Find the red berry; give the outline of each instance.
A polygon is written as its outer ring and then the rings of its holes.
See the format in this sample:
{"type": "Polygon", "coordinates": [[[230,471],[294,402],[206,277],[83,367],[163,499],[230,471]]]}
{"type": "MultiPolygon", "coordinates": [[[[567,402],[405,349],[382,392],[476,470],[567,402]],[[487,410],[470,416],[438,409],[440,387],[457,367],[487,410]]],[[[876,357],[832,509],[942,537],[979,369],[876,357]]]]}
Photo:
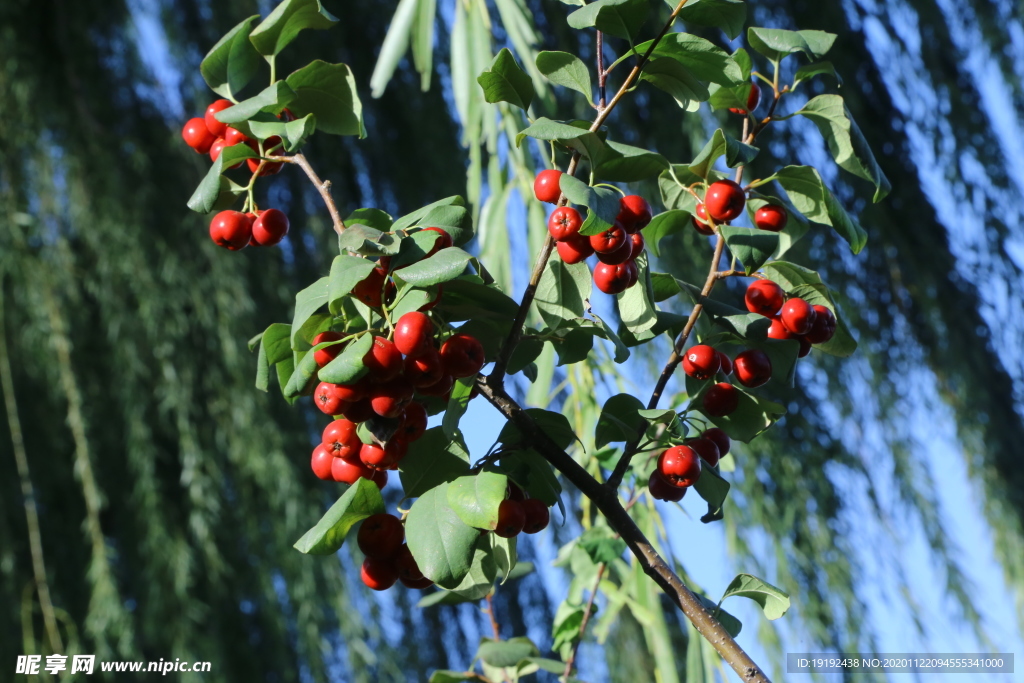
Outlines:
{"type": "Polygon", "coordinates": [[[721,428],[713,427],[704,431],[701,435],[702,438],[706,438],[712,440],[718,448],[719,454],[723,457],[730,452],[731,441],[727,434],[721,428]]]}
{"type": "Polygon", "coordinates": [[[687,442],[687,445],[692,449],[709,465],[713,467],[719,462],[721,455],[718,447],[715,441],[705,437],[701,437],[687,442]]]}
{"type": "Polygon", "coordinates": [[[336,415],[345,411],[347,405],[341,398],[336,389],[337,385],[321,381],[314,392],[314,401],[317,407],[323,412],[328,415],[336,415]]]}
{"type": "Polygon", "coordinates": [[[378,267],[371,271],[369,275],[361,281],[355,285],[351,291],[352,296],[356,298],[366,305],[372,308],[380,308],[382,301],[382,297],[384,285],[387,278],[387,272],[378,267]]]}
{"type": "Polygon", "coordinates": [[[428,416],[426,410],[421,403],[413,402],[406,405],[402,421],[395,435],[408,443],[410,443],[420,438],[425,432],[427,428],[428,416]]]}
{"type": "Polygon", "coordinates": [[[367,398],[342,406],[341,414],[346,418],[355,423],[361,423],[373,418],[376,416],[371,404],[370,400],[367,398]]]}
{"type": "Polygon", "coordinates": [[[204,122],[209,132],[216,137],[224,137],[228,125],[216,119],[215,114],[234,105],[232,102],[226,99],[219,99],[209,105],[204,114],[204,122]]]}
{"type": "Polygon", "coordinates": [[[790,332],[796,335],[804,335],[811,331],[815,319],[816,313],[813,307],[807,302],[800,298],[790,298],[784,305],[780,314],[781,321],[790,332]]]}
{"type": "Polygon", "coordinates": [[[334,385],[336,395],[340,397],[343,402],[348,403],[354,403],[367,397],[367,381],[361,380],[353,384],[347,384],[343,385],[339,384],[334,385]]]}
{"type": "Polygon", "coordinates": [[[632,287],[637,284],[639,277],[639,270],[635,263],[631,261],[622,265],[627,266],[626,276],[628,276],[627,289],[632,287]]]}
{"type": "Polygon", "coordinates": [[[382,591],[392,587],[398,581],[398,570],[394,561],[390,560],[377,560],[367,557],[364,561],[361,568],[361,579],[365,585],[373,590],[382,591]]]}
{"type": "Polygon", "coordinates": [[[623,292],[635,282],[634,278],[637,277],[637,268],[635,263],[628,261],[618,265],[599,263],[593,273],[594,282],[598,289],[607,294],[617,294],[623,292]]]}
{"type": "Polygon", "coordinates": [[[792,339],[793,336],[778,317],[771,318],[771,324],[767,334],[768,338],[782,340],[792,339]]]}
{"type": "Polygon", "coordinates": [[[714,234],[714,231],[710,224],[707,223],[708,218],[705,205],[702,203],[697,203],[694,214],[691,216],[691,220],[694,227],[700,234],[709,236],[714,234]]]}
{"type": "Polygon", "coordinates": [[[400,580],[407,585],[406,581],[411,581],[416,582],[421,581],[424,577],[407,545],[403,544],[397,553],[395,560],[399,575],[400,580]]]}
{"type": "Polygon", "coordinates": [[[417,580],[400,578],[402,584],[406,587],[412,589],[425,589],[430,587],[435,584],[432,580],[424,576],[417,580]]]}
{"type": "Polygon", "coordinates": [[[610,265],[617,265],[630,261],[633,251],[633,244],[630,238],[638,235],[630,235],[626,234],[627,239],[621,243],[617,249],[611,252],[605,253],[597,253],[598,260],[602,263],[610,265]]]}
{"type": "Polygon", "coordinates": [[[499,504],[497,525],[494,531],[495,534],[504,538],[510,538],[515,536],[523,531],[526,521],[526,517],[523,504],[518,501],[506,499],[499,504]]]}
{"type": "Polygon", "coordinates": [[[727,376],[733,373],[733,364],[731,359],[723,352],[719,351],[718,355],[720,363],[720,373],[727,376]]]}
{"type": "Polygon", "coordinates": [[[462,378],[474,376],[478,373],[485,363],[484,351],[480,342],[475,338],[467,334],[459,333],[448,339],[442,346],[440,351],[441,361],[446,372],[456,378],[462,378]]]}
{"type": "Polygon", "coordinates": [[[812,347],[812,343],[805,337],[799,337],[798,339],[800,343],[800,348],[798,353],[798,357],[801,358],[806,357],[810,352],[812,347]]]}
{"type": "Polygon", "coordinates": [[[650,222],[652,218],[652,210],[650,204],[642,197],[638,195],[628,195],[621,198],[620,203],[620,211],[617,217],[617,221],[621,223],[626,231],[632,234],[637,232],[647,226],[650,222]]]}
{"type": "Polygon", "coordinates": [[[815,318],[810,331],[806,334],[806,340],[812,344],[818,344],[827,342],[834,336],[837,326],[837,321],[834,315],[830,309],[822,305],[814,305],[815,318]]]}
{"type": "Polygon", "coordinates": [[[425,353],[417,357],[407,357],[404,361],[404,375],[412,384],[415,388],[419,389],[430,386],[438,382],[444,376],[444,371],[440,356],[437,351],[432,348],[425,353]]]}
{"type": "Polygon", "coordinates": [[[371,470],[360,463],[353,463],[339,457],[334,457],[332,464],[332,478],[337,482],[342,483],[353,484],[361,478],[371,478],[372,474],[371,470]]]}
{"type": "Polygon", "coordinates": [[[758,209],[755,214],[755,224],[757,228],[768,231],[779,232],[784,229],[788,221],[788,212],[783,206],[775,204],[767,204],[758,209]]]}
{"type": "Polygon", "coordinates": [[[772,367],[769,357],[762,351],[758,349],[749,349],[736,356],[734,363],[735,373],[739,382],[747,387],[754,388],[763,385],[771,379],[772,367]]]}
{"type": "Polygon", "coordinates": [[[595,252],[591,245],[589,237],[583,236],[578,234],[557,243],[556,247],[559,255],[563,262],[567,264],[576,264],[584,261],[595,252]]]}
{"type": "Polygon", "coordinates": [[[427,255],[428,258],[442,249],[452,247],[453,245],[453,240],[449,233],[441,228],[435,227],[424,228],[424,231],[436,232],[440,235],[435,241],[434,245],[427,255]]]}
{"type": "Polygon", "coordinates": [[[247,144],[252,140],[239,130],[228,126],[223,134],[226,146],[229,147],[239,144],[247,144]]]}
{"type": "Polygon", "coordinates": [[[779,285],[769,280],[756,280],[748,286],[745,295],[745,304],[748,311],[770,317],[775,315],[783,306],[785,293],[779,285]]]}
{"type": "MultiPolygon", "coordinates": [[[[248,158],[246,161],[250,173],[258,173],[260,177],[265,176],[274,175],[280,172],[285,162],[279,162],[265,161],[265,159],[255,158],[248,158]],[[263,163],[262,169],[259,168],[261,163],[263,163]]],[[[275,151],[274,153],[266,156],[275,156],[280,155],[280,151],[275,151]]],[[[254,147],[254,151],[258,152],[258,148],[254,147]]]]}
{"type": "Polygon", "coordinates": [[[540,201],[554,204],[558,202],[561,192],[559,185],[562,172],[557,170],[549,169],[540,172],[536,177],[534,184],[534,190],[536,198],[540,201]]]}
{"type": "Polygon", "coordinates": [[[762,92],[759,85],[756,81],[752,81],[750,91],[748,95],[746,109],[736,108],[730,108],[729,111],[736,114],[744,115],[755,110],[760,102],[762,92]]]}
{"type": "Polygon", "coordinates": [[[714,417],[724,417],[734,412],[738,408],[740,392],[731,384],[722,382],[711,386],[703,396],[703,411],[708,415],[714,417]]]}
{"type": "Polygon", "coordinates": [[[379,489],[383,489],[388,480],[388,472],[384,469],[379,471],[372,471],[369,479],[375,483],[379,489]]]}
{"type": "Polygon", "coordinates": [[[402,315],[396,323],[393,341],[398,350],[404,355],[414,357],[419,356],[433,349],[432,340],[433,327],[430,318],[422,312],[414,311],[402,315]]]}
{"type": "Polygon", "coordinates": [[[514,482],[510,480],[507,485],[507,498],[521,502],[526,500],[526,495],[522,488],[514,482]]]}
{"type": "MultiPolygon", "coordinates": [[[[335,344],[314,351],[314,360],[321,369],[337,357],[343,349],[344,345],[340,344],[335,344]]],[[[312,347],[324,342],[337,341],[343,339],[343,335],[337,332],[331,331],[327,331],[316,335],[312,341],[312,347]]]]}
{"type": "Polygon", "coordinates": [[[373,345],[363,358],[364,365],[368,370],[368,374],[376,381],[384,382],[398,376],[403,368],[403,362],[402,355],[392,342],[382,337],[376,336],[373,341],[373,345]]]}
{"type": "Polygon", "coordinates": [[[404,446],[403,442],[396,440],[391,440],[385,448],[377,444],[362,444],[360,451],[360,461],[365,467],[377,470],[384,470],[388,469],[399,461],[405,454],[404,446]]]}
{"type": "Polygon", "coordinates": [[[688,487],[693,485],[701,475],[701,463],[697,453],[691,447],[683,445],[670,448],[663,452],[658,459],[657,470],[665,481],[675,487],[688,487]]]}
{"type": "Polygon", "coordinates": [[[651,496],[656,499],[671,502],[677,502],[683,499],[688,489],[675,487],[667,482],[656,469],[649,478],[648,487],[651,496]]]}
{"type": "Polygon", "coordinates": [[[385,382],[375,383],[371,388],[369,394],[371,405],[375,413],[381,417],[392,418],[399,417],[404,411],[407,405],[413,400],[414,389],[411,383],[403,377],[399,376],[385,382]]]}
{"type": "Polygon", "coordinates": [[[403,546],[404,538],[404,527],[400,519],[393,515],[385,513],[379,513],[370,516],[363,521],[357,534],[357,543],[359,548],[367,557],[375,559],[389,559],[395,557],[403,546]]]}
{"type": "Polygon", "coordinates": [[[704,201],[707,212],[716,223],[726,223],[738,217],[742,213],[745,203],[744,192],[740,185],[730,180],[720,180],[711,184],[708,188],[704,201]]]}
{"type": "MultiPolygon", "coordinates": [[[[216,161],[223,149],[226,145],[223,138],[216,138],[209,150],[209,155],[212,161],[216,161]]],[[[237,168],[239,164],[234,167],[237,168]]]]}
{"type": "Polygon", "coordinates": [[[562,241],[570,237],[578,234],[583,221],[582,217],[576,209],[571,207],[558,207],[553,211],[548,220],[548,231],[552,238],[558,241],[562,241]]]}
{"type": "Polygon", "coordinates": [[[630,235],[631,252],[630,253],[629,260],[634,260],[644,251],[645,245],[644,239],[641,233],[638,232],[630,235]]]}
{"type": "Polygon", "coordinates": [[[454,382],[454,378],[449,374],[443,374],[439,380],[433,384],[418,389],[419,393],[425,396],[443,397],[449,394],[452,389],[454,382]]]}
{"type": "Polygon", "coordinates": [[[705,345],[696,345],[687,350],[682,361],[683,370],[686,374],[699,380],[706,380],[718,373],[721,368],[721,361],[717,351],[712,347],[705,345]]]}
{"type": "Polygon", "coordinates": [[[286,214],[277,209],[269,209],[260,212],[252,228],[252,239],[261,246],[269,246],[277,244],[287,235],[289,228],[289,222],[286,214]]]}
{"type": "Polygon", "coordinates": [[[211,239],[218,245],[233,251],[239,250],[248,245],[252,235],[252,226],[246,214],[236,211],[222,211],[215,215],[211,222],[209,231],[211,239]]]}
{"type": "Polygon", "coordinates": [[[332,467],[335,456],[327,447],[320,445],[315,448],[312,453],[311,467],[315,475],[322,480],[332,480],[332,467]]]}
{"type": "Polygon", "coordinates": [[[550,510],[541,500],[534,498],[524,500],[520,503],[525,513],[525,523],[522,531],[528,534],[535,534],[547,527],[550,520],[550,510]]]}
{"type": "Polygon", "coordinates": [[[322,436],[322,445],[335,457],[342,458],[350,462],[357,462],[359,451],[362,445],[357,433],[357,425],[350,420],[342,418],[334,420],[325,427],[322,436]]]}
{"type": "Polygon", "coordinates": [[[596,235],[590,236],[590,243],[595,252],[599,254],[607,254],[615,251],[621,247],[627,240],[627,235],[623,227],[618,222],[607,230],[596,235]]]}
{"type": "Polygon", "coordinates": [[[182,136],[187,145],[192,148],[198,153],[205,154],[209,152],[211,147],[216,140],[216,136],[211,133],[207,128],[203,119],[199,118],[191,118],[184,126],[182,132],[182,136]]]}

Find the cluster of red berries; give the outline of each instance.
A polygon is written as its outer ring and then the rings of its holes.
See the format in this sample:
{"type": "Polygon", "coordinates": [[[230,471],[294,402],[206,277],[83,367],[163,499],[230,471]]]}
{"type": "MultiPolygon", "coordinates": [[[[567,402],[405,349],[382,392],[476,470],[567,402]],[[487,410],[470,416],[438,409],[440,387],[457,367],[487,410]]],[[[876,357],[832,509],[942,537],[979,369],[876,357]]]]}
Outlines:
{"type": "Polygon", "coordinates": [[[698,438],[688,440],[685,444],[672,447],[664,451],[659,457],[657,465],[648,482],[649,491],[655,499],[677,502],[683,498],[688,488],[699,479],[702,469],[701,458],[710,466],[715,467],[721,458],[730,451],[731,442],[727,434],[719,428],[709,428],[701,433],[698,438]]]}
{"type": "MultiPolygon", "coordinates": [[[[358,546],[366,557],[361,568],[361,578],[364,584],[373,590],[384,591],[399,581],[408,588],[424,589],[432,585],[432,581],[423,575],[404,540],[405,536],[403,523],[399,518],[387,513],[381,513],[372,516],[363,521],[357,535],[358,546]]],[[[550,520],[550,511],[543,502],[535,498],[528,498],[520,487],[510,482],[507,489],[506,498],[499,504],[497,526],[492,533],[505,538],[511,538],[521,533],[534,534],[546,528],[550,520]]],[[[489,531],[481,529],[481,534],[489,531]]]]}
{"type": "MultiPolygon", "coordinates": [[[[708,186],[703,202],[697,203],[694,215],[691,218],[694,228],[703,235],[714,235],[713,227],[708,223],[709,217],[717,224],[727,223],[742,215],[746,201],[744,189],[734,181],[725,179],[717,181],[708,186]]],[[[776,232],[783,230],[788,222],[788,212],[782,205],[767,203],[756,211],[754,222],[758,229],[776,232]]]]}
{"type": "Polygon", "coordinates": [[[750,312],[757,313],[769,318],[772,322],[768,332],[768,337],[774,339],[794,339],[800,342],[799,357],[804,357],[810,352],[812,345],[828,342],[835,334],[837,323],[835,316],[828,307],[821,305],[812,305],[800,297],[786,298],[786,293],[777,283],[764,279],[758,279],[749,285],[745,294],[745,305],[750,312]]]}
{"type": "MultiPolygon", "coordinates": [[[[769,357],[760,349],[749,349],[741,352],[734,359],[730,359],[726,354],[707,345],[699,344],[688,349],[682,361],[683,371],[688,375],[702,381],[721,374],[727,377],[735,373],[736,379],[743,385],[749,388],[761,386],[771,380],[772,366],[769,357]]],[[[717,417],[729,415],[737,409],[739,400],[739,393],[732,384],[725,382],[718,382],[706,391],[703,398],[703,412],[707,415],[717,417]]]]}
{"type": "MultiPolygon", "coordinates": [[[[222,211],[215,215],[210,225],[210,237],[215,243],[235,252],[247,246],[270,246],[278,243],[288,234],[289,222],[284,213],[276,209],[255,212],[222,211]]],[[[182,136],[187,145],[200,154],[209,154],[211,161],[216,161],[224,148],[239,144],[246,144],[255,151],[259,151],[258,143],[240,131],[218,120],[215,114],[232,106],[232,101],[220,99],[208,106],[203,118],[196,117],[187,121],[182,131],[182,136]]],[[[262,175],[272,175],[280,172],[283,162],[265,162],[260,169],[261,159],[249,158],[246,162],[251,173],[262,175]]],[[[276,135],[263,142],[268,154],[278,154],[282,140],[276,135]]],[[[289,120],[294,118],[286,108],[279,117],[289,120]]],[[[240,162],[231,168],[241,167],[240,162]]]]}
{"type": "MultiPolygon", "coordinates": [[[[557,244],[557,250],[562,261],[568,264],[580,263],[595,253],[599,262],[593,272],[594,282],[598,289],[608,294],[617,294],[635,285],[640,274],[634,260],[644,251],[644,240],[640,231],[649,224],[652,218],[652,210],[647,201],[638,195],[627,195],[620,200],[620,211],[613,226],[606,231],[588,237],[579,233],[584,220],[577,209],[566,206],[557,207],[550,216],[548,222],[548,231],[557,244]]],[[[536,198],[541,202],[557,203],[561,194],[559,183],[563,172],[556,170],[544,170],[535,178],[534,189],[536,198]]]]}
{"type": "MultiPolygon", "coordinates": [[[[411,443],[421,437],[427,427],[427,410],[415,397],[445,397],[450,395],[455,379],[475,376],[484,364],[484,352],[479,340],[467,334],[457,333],[450,337],[437,350],[430,318],[420,310],[403,314],[396,323],[392,341],[378,335],[362,360],[368,372],[356,382],[349,384],[320,383],[314,392],[314,400],[320,411],[332,416],[341,416],[326,427],[321,444],[313,451],[312,468],[317,477],[352,484],[360,477],[373,479],[381,487],[386,481],[386,470],[396,469],[411,443]],[[383,443],[363,443],[357,432],[358,424],[378,417],[395,420],[393,435],[383,443]]],[[[344,345],[340,343],[314,350],[314,358],[320,368],[325,366],[340,354],[344,345]]],[[[314,345],[344,339],[340,333],[329,331],[318,334],[313,341],[314,345]]]]}

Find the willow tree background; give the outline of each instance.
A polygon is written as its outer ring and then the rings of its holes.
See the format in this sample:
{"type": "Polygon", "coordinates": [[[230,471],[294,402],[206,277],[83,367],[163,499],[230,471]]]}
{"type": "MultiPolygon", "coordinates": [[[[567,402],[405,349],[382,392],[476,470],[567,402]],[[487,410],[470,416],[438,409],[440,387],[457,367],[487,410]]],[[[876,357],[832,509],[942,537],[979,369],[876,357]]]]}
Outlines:
{"type": "MultiPolygon", "coordinates": [[[[353,580],[353,560],[314,561],[291,550],[291,544],[332,501],[333,488],[309,477],[306,454],[318,422],[253,389],[248,337],[289,313],[288,296],[324,270],[329,229],[319,201],[299,174],[284,172],[268,187],[272,202],[288,211],[293,229],[284,248],[227,255],[206,239],[204,223],[184,207],[204,163],[178,141],[179,125],[209,100],[196,67],[209,45],[241,18],[263,8],[251,2],[5,0],[0,5],[0,312],[0,380],[7,416],[0,425],[0,663],[30,652],[95,652],[102,657],[207,660],[215,664],[204,680],[419,680],[427,669],[467,665],[484,619],[474,606],[413,609],[410,593],[373,597],[353,580]]],[[[840,34],[829,57],[844,80],[843,95],[895,188],[890,201],[872,206],[839,176],[826,179],[870,234],[866,258],[850,260],[835,243],[810,235],[799,244],[843,297],[844,312],[861,339],[859,356],[842,366],[816,354],[789,397],[790,416],[741,452],[724,524],[740,564],[772,578],[795,597],[788,628],[822,647],[869,647],[876,642],[858,589],[862,574],[850,539],[869,532],[881,548],[898,537],[888,524],[919,524],[959,613],[984,636],[981,620],[942,522],[926,455],[907,416],[950,415],[1020,616],[1024,618],[1024,443],[1021,189],[1018,155],[1023,112],[1021,17],[1011,0],[818,2],[766,0],[749,3],[751,24],[820,29],[840,34]],[[866,493],[874,519],[851,528],[851,500],[866,493]]],[[[314,55],[351,64],[363,91],[368,138],[318,141],[310,156],[343,207],[377,206],[397,215],[441,195],[466,193],[480,215],[482,252],[524,251],[544,230],[537,206],[524,207],[513,167],[534,161],[513,151],[500,119],[485,115],[470,84],[505,44],[527,65],[541,48],[575,51],[592,62],[593,44],[580,44],[564,22],[567,6],[554,0],[440,0],[406,1],[388,33],[392,3],[326,1],[341,27],[306,37],[290,57],[299,65],[314,55]]],[[[635,136],[624,141],[682,160],[696,153],[690,143],[718,124],[707,112],[680,117],[669,97],[641,91],[636,106],[615,111],[614,126],[635,136]]],[[[543,643],[553,608],[538,574],[496,594],[505,636],[529,632],[543,643]]],[[[627,614],[605,653],[608,680],[635,680],[651,670],[653,642],[627,614]]],[[[751,173],[761,175],[782,157],[817,162],[825,153],[816,131],[793,124],[763,148],[751,173]]],[[[698,237],[691,233],[666,240],[660,267],[688,280],[707,266],[693,260],[698,237]]],[[[544,89],[542,108],[560,118],[586,115],[544,89]]],[[[565,377],[572,387],[607,389],[596,353],[593,374],[565,377]]],[[[682,667],[685,630],[669,611],[666,630],[682,667]]],[[[584,391],[551,398],[571,415],[584,391]]],[[[495,274],[516,290],[525,278],[511,270],[495,274]]],[[[758,634],[771,646],[778,634],[764,627],[758,634]]],[[[658,187],[639,188],[653,201],[658,187]]]]}

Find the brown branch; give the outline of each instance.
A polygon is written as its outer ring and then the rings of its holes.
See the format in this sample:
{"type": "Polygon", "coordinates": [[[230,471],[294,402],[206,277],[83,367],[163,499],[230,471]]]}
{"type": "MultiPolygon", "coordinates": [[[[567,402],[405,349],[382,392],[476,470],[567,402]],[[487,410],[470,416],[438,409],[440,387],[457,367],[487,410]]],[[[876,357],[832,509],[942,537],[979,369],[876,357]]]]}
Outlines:
{"type": "Polygon", "coordinates": [[[487,609],[495,642],[501,640],[500,633],[500,629],[496,617],[493,599],[493,593],[488,593],[486,597],[487,609]]]}
{"type": "Polygon", "coordinates": [[[546,433],[539,429],[528,413],[511,398],[501,386],[488,378],[478,378],[477,386],[490,403],[519,428],[528,443],[569,480],[581,493],[589,498],[606,518],[611,528],[621,536],[643,570],[679,608],[704,638],[709,642],[745,683],[771,683],[768,678],[725,629],[704,607],[695,594],[691,592],[658,553],[623,507],[615,490],[602,485],[571,457],[554,443],[546,433]]]}
{"type": "Polygon", "coordinates": [[[603,562],[598,565],[598,569],[595,581],[586,605],[579,630],[579,636],[568,657],[563,675],[563,679],[567,682],[572,673],[576,656],[583,639],[588,622],[591,615],[600,584],[603,578],[607,565],[603,562]]]}
{"type": "Polygon", "coordinates": [[[340,236],[347,227],[341,217],[330,191],[331,184],[330,181],[322,181],[317,175],[305,156],[300,153],[289,156],[282,156],[281,161],[296,164],[301,167],[320,194],[330,214],[335,232],[340,236]]]}

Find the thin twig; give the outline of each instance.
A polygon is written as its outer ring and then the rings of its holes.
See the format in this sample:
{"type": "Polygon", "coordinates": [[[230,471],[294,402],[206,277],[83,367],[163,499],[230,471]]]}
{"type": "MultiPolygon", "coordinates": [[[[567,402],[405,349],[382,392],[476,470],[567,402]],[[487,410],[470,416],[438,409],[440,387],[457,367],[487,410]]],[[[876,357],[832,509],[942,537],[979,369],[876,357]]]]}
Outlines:
{"type": "Polygon", "coordinates": [[[347,227],[341,217],[330,191],[331,184],[330,181],[322,181],[317,175],[305,156],[300,153],[289,156],[282,156],[280,160],[299,165],[303,170],[317,189],[324,201],[330,214],[335,232],[340,236],[347,227]]]}
{"type": "Polygon", "coordinates": [[[599,93],[598,110],[603,109],[606,102],[606,89],[607,73],[604,68],[603,43],[603,31],[596,31],[596,55],[599,93]]]}
{"type": "Polygon", "coordinates": [[[493,593],[488,593],[486,597],[487,607],[487,613],[488,613],[495,641],[501,640],[500,633],[500,629],[496,617],[493,599],[493,593]]]}
{"type": "Polygon", "coordinates": [[[563,677],[564,681],[568,681],[573,669],[576,656],[583,639],[588,622],[592,612],[598,590],[607,566],[603,561],[598,566],[597,574],[587,602],[584,611],[577,640],[570,653],[570,655],[567,659],[563,677]]]}

